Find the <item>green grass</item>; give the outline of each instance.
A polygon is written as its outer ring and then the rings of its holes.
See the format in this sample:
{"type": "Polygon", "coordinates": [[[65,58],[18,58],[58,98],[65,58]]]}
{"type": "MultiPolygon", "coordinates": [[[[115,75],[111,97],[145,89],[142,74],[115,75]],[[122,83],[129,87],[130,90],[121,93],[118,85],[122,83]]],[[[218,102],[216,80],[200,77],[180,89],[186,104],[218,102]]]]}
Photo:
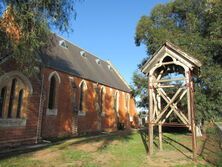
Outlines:
{"type": "Polygon", "coordinates": [[[222,167],[222,135],[220,130],[212,124],[209,124],[206,131],[207,135],[207,137],[203,144],[201,156],[206,160],[210,162],[216,166],[221,167],[222,167]]]}
{"type": "Polygon", "coordinates": [[[22,156],[17,156],[19,157],[12,158],[5,160],[1,161],[0,163],[0,167],[21,167],[28,166],[26,167],[30,166],[30,167],[32,166],[39,167],[43,165],[44,164],[40,161],[36,160],[31,160],[30,158],[22,156]]]}
{"type": "Polygon", "coordinates": [[[146,164],[146,161],[147,157],[145,149],[142,143],[141,144],[141,139],[139,135],[137,134],[135,134],[130,136],[130,139],[121,139],[119,143],[117,144],[111,145],[113,144],[108,145],[99,151],[102,153],[108,153],[114,156],[115,157],[115,161],[113,161],[110,165],[110,167],[123,166],[130,167],[141,166],[144,164],[146,164]]]}
{"type": "Polygon", "coordinates": [[[189,163],[191,164],[179,165],[174,166],[177,167],[194,167],[192,166],[199,167],[210,167],[210,165],[205,164],[201,164],[189,163]]]}
{"type": "MultiPolygon", "coordinates": [[[[166,166],[164,165],[181,167],[192,166],[211,166],[206,162],[204,161],[202,157],[198,157],[198,162],[195,164],[189,156],[193,154],[188,150],[191,149],[191,136],[188,134],[164,133],[164,141],[163,145],[164,151],[159,153],[158,147],[154,146],[154,155],[149,159],[147,155],[146,148],[144,144],[144,140],[146,140],[146,136],[143,132],[142,134],[135,132],[131,133],[123,133],[125,134],[117,133],[116,135],[112,135],[97,137],[90,138],[90,137],[79,138],[68,140],[63,141],[48,148],[38,151],[24,154],[2,160],[0,160],[0,167],[38,167],[69,166],[69,167],[73,166],[78,167],[78,166],[89,167],[134,167],[157,166],[166,166]]],[[[158,137],[155,137],[154,143],[158,145],[158,137]]],[[[202,144],[202,140],[197,140],[200,145],[202,144]]]]}

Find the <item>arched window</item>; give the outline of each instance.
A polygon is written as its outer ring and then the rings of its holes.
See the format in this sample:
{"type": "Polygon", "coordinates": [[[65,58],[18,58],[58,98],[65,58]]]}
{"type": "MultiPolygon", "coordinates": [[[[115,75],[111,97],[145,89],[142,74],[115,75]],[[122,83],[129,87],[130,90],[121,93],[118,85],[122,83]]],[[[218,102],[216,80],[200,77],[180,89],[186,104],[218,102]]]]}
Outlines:
{"type": "Polygon", "coordinates": [[[58,112],[58,104],[57,106],[58,94],[59,85],[61,82],[61,80],[59,75],[57,71],[54,71],[50,73],[48,77],[48,84],[49,82],[48,91],[48,100],[46,114],[48,116],[56,116],[58,112]]]}
{"type": "Polygon", "coordinates": [[[115,92],[114,101],[114,109],[117,114],[118,117],[119,115],[118,111],[119,109],[119,93],[117,92],[115,92]]]}
{"type": "Polygon", "coordinates": [[[80,88],[79,104],[79,115],[80,115],[84,116],[86,112],[87,109],[85,104],[86,102],[86,94],[87,86],[85,81],[83,80],[80,84],[79,86],[80,88]]]}
{"type": "Polygon", "coordinates": [[[7,90],[6,86],[5,88],[4,86],[1,90],[0,103],[0,118],[4,117],[3,116],[3,112],[5,101],[7,90]]]}
{"type": "Polygon", "coordinates": [[[103,112],[104,112],[104,108],[105,94],[104,87],[101,88],[100,97],[100,111],[103,112]]]}
{"type": "Polygon", "coordinates": [[[125,107],[127,112],[129,112],[129,102],[130,98],[128,94],[125,94],[125,107]]]}
{"type": "Polygon", "coordinates": [[[0,94],[0,123],[1,121],[0,126],[6,127],[13,126],[22,126],[26,125],[26,123],[25,119],[27,115],[28,99],[31,94],[32,94],[33,90],[32,85],[28,78],[21,73],[17,71],[12,71],[0,76],[0,87],[1,85],[0,94]],[[4,119],[8,119],[5,122],[4,119]]]}
{"type": "Polygon", "coordinates": [[[12,116],[12,112],[13,106],[15,95],[16,84],[17,80],[15,79],[13,79],[12,82],[10,96],[9,104],[8,111],[8,118],[11,118],[12,116]]]}
{"type": "Polygon", "coordinates": [[[100,96],[101,90],[99,88],[98,84],[93,84],[94,92],[92,92],[96,95],[94,96],[95,100],[95,105],[94,103],[95,111],[98,113],[102,112],[101,111],[100,99],[101,97],[100,96]]]}
{"type": "Polygon", "coordinates": [[[17,109],[16,118],[20,118],[21,116],[21,111],[23,99],[23,92],[24,92],[22,88],[19,92],[18,102],[17,109]]]}
{"type": "Polygon", "coordinates": [[[56,94],[56,80],[55,76],[52,76],[50,80],[49,96],[48,103],[48,107],[49,109],[53,109],[57,106],[55,106],[56,94]]]}

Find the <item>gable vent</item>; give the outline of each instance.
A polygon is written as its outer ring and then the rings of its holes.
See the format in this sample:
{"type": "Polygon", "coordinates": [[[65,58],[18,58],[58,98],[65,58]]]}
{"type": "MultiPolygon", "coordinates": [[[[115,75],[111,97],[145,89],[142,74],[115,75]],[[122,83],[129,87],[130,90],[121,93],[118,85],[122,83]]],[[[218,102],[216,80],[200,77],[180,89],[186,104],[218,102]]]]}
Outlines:
{"type": "Polygon", "coordinates": [[[59,43],[60,46],[67,49],[68,47],[68,46],[64,40],[60,40],[59,43]]]}
{"type": "Polygon", "coordinates": [[[83,57],[86,57],[86,55],[85,51],[80,51],[80,55],[83,57]]]}
{"type": "Polygon", "coordinates": [[[97,59],[95,60],[97,64],[101,64],[101,60],[99,59],[97,59]]]}
{"type": "Polygon", "coordinates": [[[108,68],[111,72],[113,70],[111,66],[112,65],[108,65],[108,68]]]}

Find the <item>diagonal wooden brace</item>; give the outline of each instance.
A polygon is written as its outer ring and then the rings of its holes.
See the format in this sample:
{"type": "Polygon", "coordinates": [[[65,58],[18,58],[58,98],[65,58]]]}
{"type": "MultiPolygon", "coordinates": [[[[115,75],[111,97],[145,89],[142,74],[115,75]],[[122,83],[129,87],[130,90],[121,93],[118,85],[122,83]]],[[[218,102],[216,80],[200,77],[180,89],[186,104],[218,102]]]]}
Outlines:
{"type": "Polygon", "coordinates": [[[183,97],[186,93],[186,90],[183,91],[182,94],[178,94],[181,93],[182,88],[181,87],[170,101],[170,99],[166,94],[163,89],[161,89],[159,90],[160,94],[163,98],[168,104],[167,106],[170,106],[176,114],[184,124],[189,124],[189,122],[185,115],[184,116],[183,112],[178,109],[176,103],[178,103],[183,97]],[[175,99],[174,97],[177,97],[175,98],[179,97],[179,101],[174,103],[175,99]]]}
{"type": "Polygon", "coordinates": [[[167,105],[163,110],[158,116],[156,120],[155,119],[155,123],[159,122],[159,121],[166,112],[170,106],[175,100],[178,96],[179,94],[182,90],[182,88],[179,88],[171,100],[168,96],[168,99],[167,96],[166,96],[164,91],[162,90],[163,91],[159,91],[162,89],[157,89],[158,92],[163,98],[167,103],[167,105]]]}
{"type": "MultiPolygon", "coordinates": [[[[179,98],[179,99],[174,103],[176,107],[178,103],[181,99],[182,99],[187,92],[187,90],[183,91],[183,92],[179,98]]],[[[166,117],[165,117],[162,121],[163,124],[169,116],[170,116],[173,111],[173,109],[172,109],[167,113],[166,117]]]]}
{"type": "Polygon", "coordinates": [[[184,124],[189,124],[188,121],[188,120],[184,114],[177,108],[177,103],[183,98],[187,91],[188,90],[185,90],[182,92],[183,89],[181,88],[179,88],[177,92],[175,94],[171,100],[166,94],[163,89],[156,90],[158,91],[158,92],[161,96],[167,103],[167,105],[155,121],[155,123],[158,123],[161,119],[164,114],[165,114],[169,107],[171,107],[171,109],[168,113],[167,116],[168,117],[163,120],[165,121],[167,119],[172,112],[172,109],[184,124]],[[178,98],[178,99],[176,102],[175,100],[178,98]]]}

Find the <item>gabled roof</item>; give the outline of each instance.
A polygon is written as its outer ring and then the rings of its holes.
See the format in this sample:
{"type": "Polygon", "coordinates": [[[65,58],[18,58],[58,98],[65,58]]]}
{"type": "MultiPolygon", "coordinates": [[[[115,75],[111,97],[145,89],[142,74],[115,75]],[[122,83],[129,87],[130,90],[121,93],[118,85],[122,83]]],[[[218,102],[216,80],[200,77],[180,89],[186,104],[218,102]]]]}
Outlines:
{"type": "Polygon", "coordinates": [[[44,50],[41,56],[43,64],[48,67],[61,71],[68,73],[72,75],[98,83],[127,92],[130,92],[131,90],[129,86],[116,69],[109,61],[105,61],[95,56],[83,49],[54,34],[52,36],[51,43],[48,48],[44,50]]]}
{"type": "Polygon", "coordinates": [[[141,69],[143,73],[149,73],[150,69],[163,57],[167,55],[169,55],[174,58],[179,60],[179,61],[185,65],[190,68],[190,70],[195,71],[199,69],[202,65],[200,61],[196,59],[192,56],[183,51],[177,46],[167,41],[168,42],[165,42],[163,46],[156,52],[153,55],[142,67],[141,69]]]}

